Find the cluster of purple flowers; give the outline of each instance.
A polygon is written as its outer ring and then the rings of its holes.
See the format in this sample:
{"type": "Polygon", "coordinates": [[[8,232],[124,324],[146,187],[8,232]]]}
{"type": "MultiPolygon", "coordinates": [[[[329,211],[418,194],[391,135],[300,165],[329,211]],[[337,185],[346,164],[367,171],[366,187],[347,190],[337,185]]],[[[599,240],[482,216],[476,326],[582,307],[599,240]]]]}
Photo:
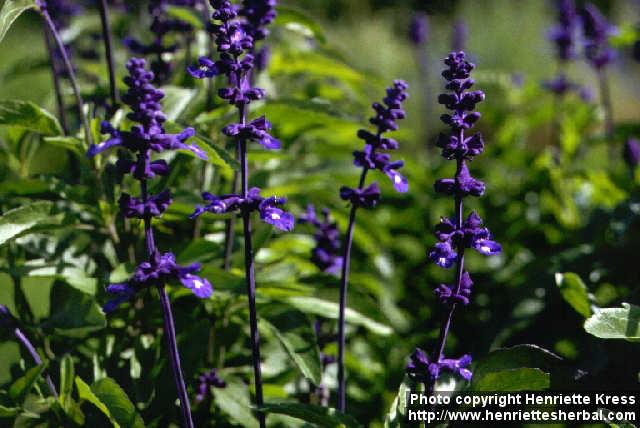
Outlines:
{"type": "Polygon", "coordinates": [[[123,193],[119,201],[122,215],[128,218],[144,219],[147,244],[148,260],[140,264],[131,278],[127,282],[109,285],[107,291],[118,296],[104,306],[105,312],[112,311],[120,304],[128,300],[142,289],[154,286],[162,286],[175,278],[201,298],[207,298],[212,292],[212,287],[208,280],[200,278],[194,274],[199,268],[198,263],[183,267],[176,264],[175,257],[171,252],[161,254],[156,248],[150,223],[153,217],[159,217],[171,203],[170,191],[165,190],[155,195],[149,195],[147,191],[147,181],[159,175],[167,175],[170,169],[164,160],[151,160],[152,152],[160,153],[167,150],[186,149],[206,160],[206,155],[195,145],[186,142],[194,133],[193,128],[187,128],[178,134],[167,134],[162,126],[166,119],[162,112],[160,102],[164,94],[152,85],[154,73],[145,69],[146,60],[133,58],[126,64],[129,74],[124,80],[129,89],[122,99],[131,109],[127,119],[137,123],[127,131],[115,128],[108,122],[102,122],[102,132],[110,134],[110,138],[104,142],[91,146],[88,151],[89,158],[112,147],[124,147],[135,157],[135,161],[128,157],[121,150],[116,166],[121,173],[129,173],[140,182],[141,192],[140,198],[123,193]]]}
{"type": "Polygon", "coordinates": [[[416,380],[424,383],[431,392],[443,369],[457,374],[467,380],[473,375],[468,368],[471,362],[471,356],[465,355],[458,359],[445,358],[443,354],[453,312],[457,304],[468,305],[473,284],[469,274],[464,268],[464,252],[466,248],[471,248],[486,256],[498,254],[501,250],[501,245],[492,240],[489,230],[482,226],[481,219],[474,211],[463,221],[463,198],[467,196],[480,196],[484,194],[485,184],[470,175],[467,164],[484,150],[484,142],[481,135],[477,133],[467,137],[464,132],[473,127],[481,115],[475,111],[476,104],[484,100],[484,92],[470,90],[474,83],[470,75],[475,66],[467,60],[463,51],[451,53],[443,62],[449,67],[443,71],[442,76],[447,80],[446,89],[451,92],[439,95],[439,102],[453,112],[441,115],[441,120],[451,128],[451,133],[447,135],[441,134],[436,145],[442,149],[442,156],[447,159],[456,161],[456,172],[454,178],[437,180],[434,186],[436,192],[455,197],[455,219],[442,218],[440,224],[436,226],[435,233],[438,241],[429,253],[429,258],[440,267],[449,268],[456,265],[456,277],[454,285],[440,284],[434,291],[448,311],[438,344],[432,357],[428,357],[426,353],[419,348],[415,350],[407,367],[407,373],[416,380]]]}
{"type": "MultiPolygon", "coordinates": [[[[387,88],[387,94],[382,103],[374,102],[372,106],[376,114],[370,119],[370,123],[377,127],[375,134],[363,128],[358,131],[357,136],[365,142],[364,148],[353,152],[355,165],[362,168],[364,173],[369,170],[379,170],[389,177],[396,191],[403,193],[408,190],[408,180],[397,171],[405,165],[402,160],[392,161],[389,153],[380,153],[379,150],[397,150],[398,142],[394,139],[382,136],[387,132],[397,130],[398,126],[396,121],[405,117],[405,112],[402,108],[402,102],[408,97],[406,92],[408,85],[400,80],[396,80],[392,87],[387,88]]],[[[380,197],[380,190],[376,182],[363,189],[363,182],[358,188],[340,187],[340,197],[356,206],[370,208],[376,205],[380,197]]]]}
{"type": "Polygon", "coordinates": [[[273,197],[265,198],[260,195],[260,189],[255,187],[250,189],[246,198],[235,194],[216,196],[204,191],[202,196],[207,203],[204,207],[198,205],[190,218],[196,218],[205,212],[209,212],[215,214],[222,214],[234,212],[245,212],[258,211],[260,215],[261,220],[276,227],[284,231],[289,231],[293,229],[295,220],[293,215],[277,207],[286,203],[286,198],[273,197]]]}
{"type": "Polygon", "coordinates": [[[154,83],[158,84],[166,82],[169,78],[173,67],[172,63],[164,58],[164,55],[175,52],[178,47],[176,43],[167,43],[166,36],[170,33],[190,34],[193,30],[192,25],[182,20],[168,17],[166,10],[169,5],[180,6],[195,7],[197,0],[152,0],[149,5],[148,9],[152,19],[150,29],[154,36],[152,41],[146,44],[134,38],[128,37],[124,40],[125,45],[135,54],[146,56],[153,56],[150,66],[151,70],[154,74],[154,83]]]}
{"type": "Polygon", "coordinates": [[[215,367],[208,372],[200,375],[199,378],[198,388],[197,389],[196,402],[201,402],[205,400],[205,398],[211,395],[211,388],[226,388],[226,382],[220,378],[215,367]]]}
{"type": "Polygon", "coordinates": [[[427,40],[429,27],[428,22],[427,15],[422,12],[416,12],[412,18],[409,27],[409,41],[416,46],[421,46],[425,44],[427,40]]]}
{"type": "Polygon", "coordinates": [[[333,275],[338,275],[343,263],[343,259],[340,253],[341,248],[340,235],[337,224],[331,218],[330,211],[326,208],[322,210],[322,219],[319,218],[313,205],[309,204],[307,208],[306,214],[299,217],[299,223],[312,225],[315,229],[314,238],[317,245],[313,248],[311,260],[321,271],[333,275]]]}

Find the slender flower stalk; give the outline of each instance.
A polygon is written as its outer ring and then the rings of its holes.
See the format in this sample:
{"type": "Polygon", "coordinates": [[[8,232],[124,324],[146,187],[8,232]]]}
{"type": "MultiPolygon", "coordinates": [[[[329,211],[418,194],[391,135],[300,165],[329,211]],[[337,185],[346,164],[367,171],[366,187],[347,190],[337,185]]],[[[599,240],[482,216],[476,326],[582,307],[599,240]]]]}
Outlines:
{"type": "Polygon", "coordinates": [[[357,189],[344,186],[340,189],[340,198],[350,202],[351,206],[343,250],[340,283],[338,330],[338,409],[343,413],[346,408],[346,393],[344,364],[345,342],[345,317],[352,245],[356,214],[358,207],[371,208],[376,206],[380,198],[380,190],[376,181],[365,188],[367,174],[369,170],[379,170],[390,178],[396,191],[403,193],[408,190],[408,181],[397,171],[405,165],[403,161],[391,161],[389,153],[382,153],[378,150],[396,150],[399,142],[383,136],[386,132],[398,130],[397,120],[405,118],[405,112],[402,108],[402,103],[408,96],[406,92],[408,86],[404,81],[396,80],[391,87],[387,88],[387,94],[382,103],[375,102],[371,105],[376,114],[370,119],[370,123],[377,128],[375,133],[361,128],[356,135],[365,142],[364,150],[360,151],[354,151],[354,164],[362,169],[357,189]]]}
{"type": "MultiPolygon", "coordinates": [[[[12,331],[18,340],[27,350],[33,359],[36,365],[42,365],[43,363],[41,358],[37,351],[30,341],[22,331],[19,326],[18,320],[14,317],[6,306],[0,304],[0,327],[6,328],[12,331]]],[[[57,391],[51,378],[48,373],[44,373],[44,377],[51,394],[57,399],[58,395],[57,391]]]]}
{"type": "Polygon", "coordinates": [[[48,53],[56,101],[56,105],[58,113],[58,117],[60,121],[64,134],[68,135],[69,132],[63,96],[60,81],[60,76],[57,70],[56,62],[57,62],[55,50],[52,44],[50,33],[48,27],[44,26],[43,30],[45,45],[48,53]]]}
{"type": "Polygon", "coordinates": [[[123,193],[119,200],[121,214],[128,219],[135,218],[143,221],[144,226],[147,260],[138,265],[132,277],[125,282],[108,285],[107,292],[116,296],[103,307],[105,313],[110,313],[121,304],[130,300],[140,291],[151,288],[157,288],[163,313],[164,328],[171,365],[181,405],[183,424],[187,427],[193,427],[189,402],[176,340],[175,327],[169,299],[164,285],[173,280],[178,280],[200,298],[208,298],[213,290],[209,281],[194,275],[200,268],[198,262],[184,267],[177,264],[173,252],[160,253],[155,243],[152,222],[153,217],[160,217],[172,202],[170,194],[166,189],[154,195],[149,195],[148,181],[157,176],[169,175],[169,166],[165,160],[151,160],[152,152],[159,153],[170,150],[188,150],[204,160],[207,156],[195,145],[186,143],[195,133],[194,128],[187,128],[178,134],[167,134],[162,126],[166,118],[162,112],[160,101],[165,95],[151,84],[154,79],[153,72],[145,70],[146,60],[133,58],[126,64],[129,74],[124,80],[129,89],[122,99],[133,110],[127,116],[130,121],[138,123],[126,131],[115,128],[108,122],[102,122],[102,134],[110,134],[110,139],[89,148],[88,156],[92,157],[113,147],[119,147],[129,150],[130,156],[120,149],[116,168],[120,174],[131,174],[140,184],[140,198],[123,193]]]}
{"type": "Polygon", "coordinates": [[[107,1],[105,0],[99,0],[98,4],[101,20],[103,40],[105,44],[105,50],[106,60],[108,68],[110,89],[111,108],[115,109],[119,103],[119,95],[116,81],[116,77],[113,53],[113,41],[110,21],[109,17],[107,1]]]}
{"type": "MultiPolygon", "coordinates": [[[[227,0],[209,0],[213,9],[212,20],[208,27],[215,40],[219,57],[217,61],[204,57],[199,57],[199,67],[191,67],[187,70],[195,78],[211,78],[218,75],[227,76],[228,87],[219,89],[218,96],[237,108],[239,121],[223,128],[223,133],[235,141],[240,168],[239,178],[241,188],[238,195],[235,190],[230,194],[217,196],[204,192],[203,197],[207,203],[205,207],[198,206],[191,217],[195,218],[207,211],[214,214],[240,212],[243,222],[245,272],[249,309],[250,335],[255,383],[255,401],[259,410],[264,404],[262,382],[260,348],[256,302],[256,290],[251,218],[252,211],[258,211],[262,220],[284,231],[290,231],[294,225],[294,217],[277,207],[287,202],[285,198],[273,197],[265,198],[260,195],[260,188],[249,188],[249,164],[247,146],[250,141],[257,142],[267,149],[280,149],[280,142],[270,135],[271,124],[263,117],[248,121],[249,105],[252,101],[264,98],[265,90],[252,87],[252,72],[255,65],[253,52],[255,40],[263,38],[268,34],[266,27],[275,17],[275,0],[253,1],[246,0],[240,9],[227,0]]],[[[232,237],[233,223],[228,221],[226,228],[225,268],[229,266],[232,237]]],[[[261,428],[266,426],[265,413],[258,410],[257,417],[261,428]]]]}
{"type": "Polygon", "coordinates": [[[484,93],[480,91],[467,91],[475,84],[469,73],[476,67],[466,60],[464,52],[452,52],[443,62],[449,67],[443,71],[442,75],[447,81],[446,88],[450,92],[439,95],[439,103],[444,105],[453,113],[441,115],[441,120],[452,128],[451,135],[441,134],[437,144],[442,150],[442,156],[447,159],[456,161],[456,171],[454,179],[438,179],[434,186],[435,192],[454,197],[454,220],[443,217],[435,232],[438,241],[429,254],[429,259],[441,267],[448,269],[455,265],[454,284],[441,284],[435,289],[435,293],[446,308],[438,341],[431,356],[418,347],[414,352],[407,367],[407,372],[413,379],[424,384],[425,389],[430,395],[435,389],[435,384],[443,370],[456,373],[466,380],[471,380],[472,374],[468,367],[471,362],[471,355],[465,355],[458,359],[445,358],[444,352],[454,313],[458,304],[468,305],[473,283],[464,266],[465,248],[472,248],[486,256],[497,254],[501,251],[501,245],[492,240],[489,230],[483,227],[481,218],[474,212],[464,219],[463,199],[467,196],[480,196],[484,194],[485,184],[470,175],[467,163],[484,150],[484,143],[480,132],[468,137],[464,132],[471,128],[480,117],[479,113],[474,111],[476,104],[484,100],[484,93]]]}
{"type": "Polygon", "coordinates": [[[36,3],[39,8],[40,12],[52,35],[62,58],[75,96],[84,130],[86,140],[90,145],[93,144],[93,140],[87,116],[84,113],[83,108],[84,104],[80,92],[79,87],[73,66],[70,61],[68,53],[66,49],[54,22],[49,12],[48,5],[46,0],[37,0],[36,3]]]}

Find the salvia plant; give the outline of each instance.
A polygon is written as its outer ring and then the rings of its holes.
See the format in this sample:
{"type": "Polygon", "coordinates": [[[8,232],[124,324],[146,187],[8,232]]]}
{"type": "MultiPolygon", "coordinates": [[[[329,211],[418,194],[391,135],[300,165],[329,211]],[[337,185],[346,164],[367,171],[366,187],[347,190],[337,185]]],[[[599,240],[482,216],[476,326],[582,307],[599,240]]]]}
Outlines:
{"type": "Polygon", "coordinates": [[[427,393],[433,393],[437,381],[443,372],[451,372],[469,381],[473,375],[469,368],[472,360],[470,355],[466,354],[459,358],[447,358],[444,353],[456,306],[469,304],[472,291],[473,282],[465,266],[465,249],[470,248],[486,256],[498,254],[501,250],[501,245],[492,240],[489,230],[482,226],[482,220],[476,212],[471,212],[465,219],[463,199],[468,196],[482,196],[486,190],[483,182],[472,177],[467,164],[484,151],[484,142],[480,132],[469,136],[467,130],[473,127],[480,117],[480,113],[474,111],[477,104],[485,99],[483,91],[470,91],[475,82],[470,76],[475,66],[466,60],[465,52],[452,52],[444,61],[448,68],[441,73],[447,82],[445,87],[449,92],[441,94],[437,101],[452,112],[442,115],[440,119],[452,129],[449,135],[441,134],[437,144],[442,150],[442,155],[445,159],[456,161],[456,170],[453,178],[438,179],[433,186],[437,193],[453,197],[454,201],[454,218],[442,217],[434,232],[438,240],[429,254],[429,259],[440,267],[447,269],[454,267],[455,274],[453,282],[449,284],[440,284],[434,291],[444,308],[445,312],[438,341],[430,355],[418,347],[414,352],[407,366],[407,373],[416,381],[422,383],[427,393]]]}
{"type": "MultiPolygon", "coordinates": [[[[243,220],[246,285],[249,308],[252,355],[255,381],[255,400],[258,407],[263,405],[260,344],[256,303],[256,289],[251,216],[252,212],[258,211],[261,220],[285,231],[293,230],[295,222],[293,215],[278,208],[286,203],[286,198],[277,196],[263,197],[258,187],[249,187],[249,173],[248,144],[255,141],[268,150],[280,149],[280,142],[270,134],[271,124],[264,116],[249,120],[249,104],[265,97],[265,90],[252,86],[252,73],[255,65],[253,52],[255,41],[264,38],[269,33],[265,27],[275,18],[274,2],[246,2],[240,10],[228,0],[211,0],[213,22],[210,27],[219,55],[219,60],[203,57],[199,59],[200,66],[188,68],[194,78],[211,78],[218,75],[225,76],[229,86],[219,89],[218,95],[236,108],[238,113],[238,121],[225,126],[222,132],[234,141],[240,166],[240,192],[222,195],[203,194],[206,205],[197,207],[191,218],[195,218],[206,212],[217,214],[239,213],[243,220]]],[[[258,411],[258,418],[261,426],[266,426],[264,412],[258,411]]]]}
{"type": "Polygon", "coordinates": [[[209,281],[194,274],[201,268],[198,263],[185,266],[178,265],[174,254],[170,252],[161,252],[156,246],[154,238],[152,220],[162,215],[172,202],[169,190],[165,189],[155,194],[149,193],[149,180],[170,173],[166,160],[152,160],[152,154],[179,149],[189,150],[205,160],[207,156],[196,146],[186,141],[195,134],[193,128],[187,128],[178,134],[167,133],[163,126],[166,118],[162,112],[160,102],[164,94],[153,86],[154,73],[145,69],[146,60],[132,57],[127,64],[128,75],[124,80],[129,88],[122,101],[132,109],[126,118],[135,123],[129,130],[121,130],[112,126],[109,122],[102,122],[102,132],[111,136],[108,140],[90,147],[87,155],[91,157],[117,146],[129,151],[129,156],[120,151],[116,167],[121,174],[129,174],[140,183],[139,198],[123,192],[119,200],[121,214],[126,218],[143,220],[146,252],[146,260],[137,266],[133,275],[126,282],[110,284],[106,292],[117,296],[103,307],[106,314],[116,309],[119,305],[132,299],[141,291],[152,288],[157,289],[162,307],[166,340],[174,377],[181,405],[184,426],[193,427],[189,401],[176,340],[175,327],[166,285],[172,281],[179,281],[199,298],[208,298],[213,290],[209,281]]]}
{"type": "Polygon", "coordinates": [[[370,118],[370,123],[376,127],[375,133],[365,129],[360,129],[356,135],[365,142],[363,150],[353,151],[354,165],[362,169],[357,187],[353,188],[346,186],[340,187],[340,198],[349,202],[351,206],[343,249],[340,282],[340,292],[338,326],[338,409],[344,412],[346,404],[345,370],[344,366],[345,330],[346,323],[345,314],[347,303],[347,292],[353,235],[355,224],[356,215],[358,208],[372,208],[376,206],[380,198],[381,193],[377,182],[366,185],[367,173],[371,170],[379,170],[389,177],[396,191],[403,193],[408,191],[408,180],[397,171],[405,164],[402,160],[392,161],[390,154],[386,152],[398,149],[399,145],[397,141],[384,135],[398,129],[397,121],[405,117],[405,112],[402,108],[402,104],[408,97],[407,91],[408,86],[404,81],[396,80],[391,87],[387,88],[387,93],[382,103],[375,102],[371,105],[376,115],[370,118]]]}
{"type": "Polygon", "coordinates": [[[513,7],[470,8],[473,16],[451,16],[451,5],[420,4],[421,13],[395,1],[392,13],[362,10],[360,2],[337,8],[335,2],[256,0],[6,0],[0,7],[0,207],[0,426],[228,427],[337,426],[406,426],[408,392],[547,389],[551,390],[638,389],[638,348],[620,344],[639,340],[638,269],[634,262],[639,250],[638,190],[640,147],[629,61],[613,61],[618,53],[638,54],[637,17],[623,16],[617,0],[603,14],[595,5],[576,0],[522,1],[513,7]],[[445,91],[436,100],[429,93],[439,27],[454,50],[444,60],[445,91]],[[369,125],[357,131],[370,94],[399,69],[418,95],[409,100],[406,80],[394,80],[381,101],[373,102],[369,125]],[[590,85],[573,81],[590,69],[596,74],[602,108],[588,102],[590,85]],[[531,83],[529,65],[552,63],[556,74],[542,85],[531,83]],[[554,54],[539,58],[521,41],[546,35],[554,54]],[[466,52],[468,27],[486,33],[472,42],[482,69],[477,73],[466,52]],[[430,127],[431,110],[440,103],[447,111],[439,117],[448,131],[430,127]],[[622,146],[613,163],[602,157],[615,138],[622,146]],[[310,16],[325,14],[330,34],[310,16]],[[520,25],[522,18],[546,20],[542,25],[520,25]],[[601,111],[606,125],[606,139],[597,130],[601,111]],[[493,101],[487,104],[471,73],[493,101]],[[449,163],[432,154],[431,141],[449,163]],[[492,140],[488,148],[476,125],[492,140]],[[482,45],[499,37],[501,47],[482,45]],[[53,115],[36,102],[51,103],[53,115]],[[352,151],[354,133],[362,145],[352,151]],[[428,229],[439,218],[434,238],[428,229]],[[495,28],[511,29],[503,38],[495,28]],[[432,245],[425,258],[423,240],[432,245]]]}

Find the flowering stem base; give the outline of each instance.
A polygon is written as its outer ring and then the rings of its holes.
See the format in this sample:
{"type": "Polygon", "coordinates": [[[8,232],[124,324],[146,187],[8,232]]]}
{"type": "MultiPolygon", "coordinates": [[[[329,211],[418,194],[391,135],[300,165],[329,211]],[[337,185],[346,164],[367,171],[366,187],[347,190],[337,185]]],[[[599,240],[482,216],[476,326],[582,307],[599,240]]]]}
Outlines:
{"type": "Polygon", "coordinates": [[[164,332],[166,336],[167,344],[169,351],[171,364],[175,382],[177,388],[184,425],[187,428],[193,428],[194,426],[192,419],[189,399],[186,388],[177,345],[176,338],[175,327],[169,299],[164,286],[158,286],[158,291],[160,298],[162,308],[164,324],[164,332]]]}

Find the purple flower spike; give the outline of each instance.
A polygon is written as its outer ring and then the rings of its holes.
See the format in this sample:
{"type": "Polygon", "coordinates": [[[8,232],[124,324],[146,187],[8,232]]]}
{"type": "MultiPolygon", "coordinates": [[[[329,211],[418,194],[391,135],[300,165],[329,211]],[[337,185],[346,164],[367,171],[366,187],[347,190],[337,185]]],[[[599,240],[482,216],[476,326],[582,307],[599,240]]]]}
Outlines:
{"type": "Polygon", "coordinates": [[[428,20],[426,14],[422,13],[415,13],[410,23],[409,30],[409,40],[416,46],[420,46],[424,44],[427,40],[428,34],[428,20]]]}
{"type": "Polygon", "coordinates": [[[302,224],[310,224],[315,227],[316,231],[314,235],[316,245],[312,252],[311,261],[323,272],[333,275],[338,275],[342,265],[342,258],[340,254],[341,245],[340,238],[340,233],[336,223],[332,220],[328,209],[322,209],[322,221],[318,218],[314,206],[310,204],[305,215],[299,216],[298,222],[302,224]]]}
{"type": "Polygon", "coordinates": [[[486,256],[498,254],[501,250],[501,245],[494,241],[488,229],[482,226],[482,220],[474,211],[464,220],[462,216],[464,211],[463,202],[466,196],[482,196],[485,191],[485,184],[471,176],[467,162],[484,151],[484,142],[481,135],[477,133],[470,137],[465,137],[465,131],[473,126],[480,116],[474,109],[478,103],[484,101],[484,93],[480,91],[470,91],[474,83],[469,74],[476,67],[466,60],[465,52],[460,51],[451,53],[443,62],[448,66],[441,74],[447,82],[445,88],[451,92],[440,94],[438,101],[453,113],[440,116],[442,121],[451,127],[451,134],[441,134],[436,145],[442,149],[442,156],[448,160],[455,160],[456,170],[454,178],[438,179],[433,186],[437,193],[453,196],[455,217],[451,219],[443,217],[435,229],[435,235],[438,240],[428,254],[428,258],[439,267],[447,269],[455,266],[455,282],[448,284],[439,284],[434,291],[446,311],[439,339],[430,357],[418,347],[412,355],[406,369],[409,376],[422,383],[429,394],[433,393],[435,384],[444,369],[468,381],[473,376],[469,368],[472,356],[466,355],[458,359],[445,358],[443,354],[456,305],[469,305],[473,283],[464,265],[465,249],[471,248],[486,256]]]}
{"type": "Polygon", "coordinates": [[[633,170],[637,167],[640,162],[640,144],[637,139],[633,138],[628,138],[624,145],[623,153],[623,157],[629,168],[633,170]]]}

